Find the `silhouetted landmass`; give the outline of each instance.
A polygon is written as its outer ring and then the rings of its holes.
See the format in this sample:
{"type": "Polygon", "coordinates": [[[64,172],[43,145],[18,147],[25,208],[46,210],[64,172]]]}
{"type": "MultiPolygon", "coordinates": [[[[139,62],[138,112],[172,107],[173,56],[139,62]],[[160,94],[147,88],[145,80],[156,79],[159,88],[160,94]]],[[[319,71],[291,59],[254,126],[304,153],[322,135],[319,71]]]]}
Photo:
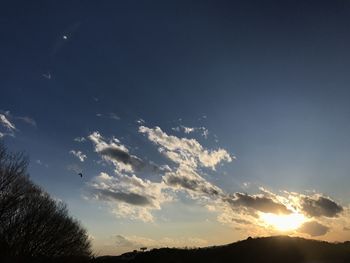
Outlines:
{"type": "Polygon", "coordinates": [[[192,249],[165,248],[155,249],[148,252],[130,252],[117,257],[107,256],[97,258],[92,262],[99,263],[120,263],[118,262],[142,263],[151,262],[156,263],[160,262],[175,263],[183,262],[218,263],[232,262],[243,263],[278,263],[341,263],[350,262],[350,242],[338,243],[331,243],[294,237],[282,236],[251,239],[253,238],[222,246],[217,246],[204,248],[192,249]]]}
{"type": "Polygon", "coordinates": [[[81,227],[80,223],[68,215],[68,211],[64,203],[55,200],[47,193],[31,181],[27,173],[27,158],[22,154],[11,154],[0,142],[0,256],[0,262],[78,262],[87,261],[91,256],[91,248],[87,233],[85,229],[81,227]]]}

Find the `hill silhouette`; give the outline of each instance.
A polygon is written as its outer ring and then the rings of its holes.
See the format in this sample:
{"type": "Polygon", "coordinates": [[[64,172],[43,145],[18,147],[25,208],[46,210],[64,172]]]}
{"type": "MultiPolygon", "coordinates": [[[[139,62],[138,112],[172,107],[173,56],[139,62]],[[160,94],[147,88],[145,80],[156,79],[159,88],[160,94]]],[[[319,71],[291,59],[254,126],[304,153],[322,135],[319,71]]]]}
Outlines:
{"type": "Polygon", "coordinates": [[[338,243],[331,243],[295,237],[283,236],[273,236],[275,237],[250,238],[227,245],[193,249],[164,248],[156,249],[146,252],[132,252],[117,256],[105,256],[96,258],[94,262],[98,263],[135,262],[139,263],[144,262],[167,262],[171,263],[186,262],[208,262],[212,263],[217,262],[230,262],[271,263],[275,262],[300,263],[341,263],[350,262],[350,242],[338,243]]]}

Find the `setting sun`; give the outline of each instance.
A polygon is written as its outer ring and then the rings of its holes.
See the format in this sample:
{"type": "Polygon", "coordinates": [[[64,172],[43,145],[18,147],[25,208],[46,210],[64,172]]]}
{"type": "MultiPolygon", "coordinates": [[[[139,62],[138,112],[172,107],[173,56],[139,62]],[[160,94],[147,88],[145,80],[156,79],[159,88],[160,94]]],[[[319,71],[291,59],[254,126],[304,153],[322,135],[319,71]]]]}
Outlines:
{"type": "Polygon", "coordinates": [[[306,223],[306,218],[301,214],[297,213],[293,213],[288,215],[278,215],[270,213],[262,213],[261,212],[260,217],[264,222],[267,226],[271,226],[277,230],[282,231],[289,231],[298,229],[305,221],[306,223]]]}

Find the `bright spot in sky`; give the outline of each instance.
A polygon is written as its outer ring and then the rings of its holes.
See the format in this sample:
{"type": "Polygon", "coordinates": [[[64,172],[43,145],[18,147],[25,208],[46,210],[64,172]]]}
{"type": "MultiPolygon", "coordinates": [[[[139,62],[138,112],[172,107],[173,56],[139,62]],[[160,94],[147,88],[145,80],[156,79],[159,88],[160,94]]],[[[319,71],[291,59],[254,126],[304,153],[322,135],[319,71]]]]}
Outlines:
{"type": "Polygon", "coordinates": [[[63,35],[63,39],[66,40],[69,38],[65,35],[63,35]]]}
{"type": "Polygon", "coordinates": [[[276,229],[280,231],[289,231],[298,229],[306,220],[305,216],[301,214],[297,213],[293,213],[288,215],[280,215],[269,213],[260,213],[260,218],[264,221],[267,226],[271,226],[276,229]]]}

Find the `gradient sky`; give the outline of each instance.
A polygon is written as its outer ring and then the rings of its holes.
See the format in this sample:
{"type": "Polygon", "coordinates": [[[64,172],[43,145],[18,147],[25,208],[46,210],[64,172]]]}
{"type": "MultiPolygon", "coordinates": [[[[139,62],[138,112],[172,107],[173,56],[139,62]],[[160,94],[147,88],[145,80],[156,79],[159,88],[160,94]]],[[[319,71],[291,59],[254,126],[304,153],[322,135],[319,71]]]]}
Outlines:
{"type": "Polygon", "coordinates": [[[350,201],[350,89],[350,3],[346,1],[51,1],[6,1],[0,5],[0,136],[12,151],[25,151],[30,157],[30,177],[54,197],[67,203],[70,212],[89,230],[96,254],[117,254],[144,246],[202,246],[228,243],[251,236],[284,233],[334,241],[350,239],[349,205],[350,201]],[[264,215],[290,214],[303,216],[303,224],[290,231],[281,231],[264,219],[264,215]]]}

